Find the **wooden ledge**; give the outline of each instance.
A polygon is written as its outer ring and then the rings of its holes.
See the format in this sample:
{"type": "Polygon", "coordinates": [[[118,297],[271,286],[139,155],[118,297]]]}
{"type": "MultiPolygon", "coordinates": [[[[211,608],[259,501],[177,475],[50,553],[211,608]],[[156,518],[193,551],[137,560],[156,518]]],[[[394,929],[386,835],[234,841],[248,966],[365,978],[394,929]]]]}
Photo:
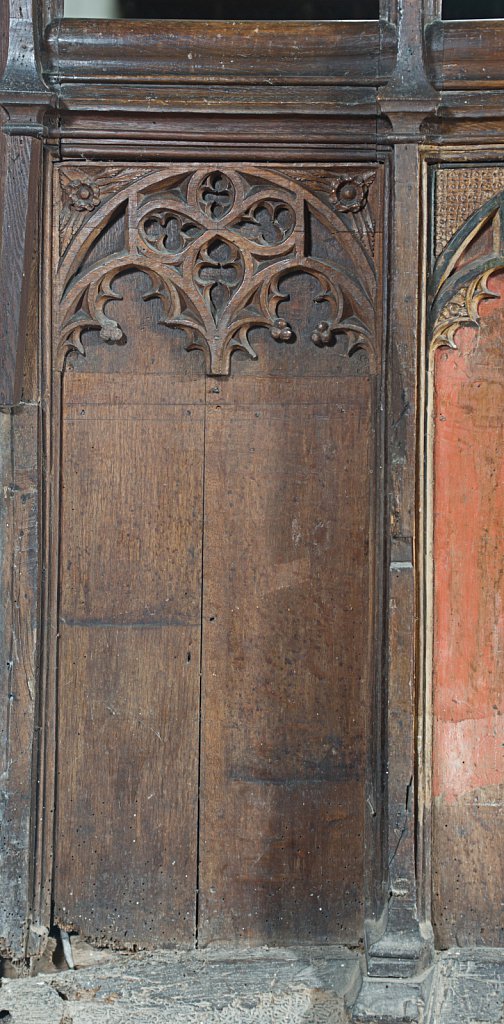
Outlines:
{"type": "Polygon", "coordinates": [[[350,86],[354,85],[379,84],[390,76],[394,63],[396,30],[386,22],[280,22],[122,21],[63,19],[50,24],[46,39],[46,72],[52,82],[114,81],[171,83],[183,80],[192,83],[318,84],[325,82],[350,86]]]}
{"type": "Polygon", "coordinates": [[[426,59],[429,73],[434,86],[441,90],[483,89],[504,88],[504,18],[495,20],[453,21],[438,21],[431,24],[426,31],[426,59]]]}

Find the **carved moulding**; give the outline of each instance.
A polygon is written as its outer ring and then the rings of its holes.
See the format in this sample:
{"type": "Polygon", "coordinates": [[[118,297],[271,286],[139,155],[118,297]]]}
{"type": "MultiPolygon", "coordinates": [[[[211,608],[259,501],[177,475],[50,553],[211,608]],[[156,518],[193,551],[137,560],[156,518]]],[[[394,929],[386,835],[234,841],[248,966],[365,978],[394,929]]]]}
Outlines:
{"type": "Polygon", "coordinates": [[[431,351],[443,346],[456,349],[455,336],[459,328],[466,326],[480,328],[480,304],[483,299],[497,296],[488,287],[489,278],[497,270],[504,268],[504,192],[500,192],[475,211],[455,233],[438,257],[433,267],[429,297],[429,334],[431,351]],[[477,254],[471,260],[471,247],[478,238],[477,254]]]}
{"type": "Polygon", "coordinates": [[[332,348],[349,357],[361,349],[368,354],[370,369],[376,368],[375,325],[376,284],[374,263],[362,227],[362,214],[375,173],[340,176],[344,209],[336,210],[310,190],[309,168],[305,171],[306,186],[292,181],[282,172],[266,168],[200,167],[191,166],[134,170],[112,168],[98,172],[73,166],[59,170],[61,195],[58,275],[61,329],[56,356],[61,367],[70,349],[85,355],[83,335],[86,330],[98,330],[100,339],[109,345],[126,343],[125,327],[107,313],[107,303],[122,298],[113,285],[125,271],[141,271],[151,283],[143,298],[160,300],[163,312],[160,324],[183,331],[188,352],[197,348],[205,354],[207,375],[229,375],[232,352],[241,351],[254,360],[257,356],[248,334],[255,327],[265,327],[275,344],[294,344],[297,330],[280,308],[289,301],[288,280],[293,275],[306,275],[317,285],[314,302],[319,310],[308,335],[317,348],[332,348]],[[116,250],[94,261],[93,248],[120,210],[124,210],[124,233],[116,250]],[[341,237],[337,262],[311,252],[311,228],[314,218],[329,235],[341,237]]]}

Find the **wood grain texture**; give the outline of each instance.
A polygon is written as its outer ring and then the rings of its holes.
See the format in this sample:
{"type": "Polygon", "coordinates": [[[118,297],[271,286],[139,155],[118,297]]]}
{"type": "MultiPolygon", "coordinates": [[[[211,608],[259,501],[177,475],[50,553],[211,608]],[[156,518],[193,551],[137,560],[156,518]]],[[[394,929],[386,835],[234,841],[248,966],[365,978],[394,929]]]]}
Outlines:
{"type": "MultiPolygon", "coordinates": [[[[375,762],[385,769],[384,786],[388,795],[383,819],[388,838],[383,849],[382,884],[387,894],[382,922],[386,922],[384,934],[373,942],[368,958],[370,973],[398,976],[414,972],[428,951],[428,945],[420,934],[415,833],[416,694],[413,683],[416,672],[416,610],[414,548],[416,520],[416,461],[407,454],[417,450],[416,407],[418,382],[413,351],[416,345],[420,298],[419,287],[419,155],[415,144],[404,143],[395,147],[393,175],[393,226],[391,230],[391,258],[393,267],[388,374],[386,517],[387,521],[386,557],[389,570],[386,593],[387,612],[386,675],[386,725],[380,737],[376,723],[374,735],[375,762]],[[404,254],[411,246],[411,254],[406,260],[404,254]]],[[[384,811],[378,798],[378,815],[384,811]]]]}
{"type": "Polygon", "coordinates": [[[378,165],[286,167],[65,165],[57,175],[59,214],[55,235],[55,388],[62,377],[61,540],[59,575],[58,735],[55,912],[58,920],[106,943],[192,942],[199,895],[199,940],[328,941],[362,938],[365,793],[371,689],[375,459],[376,386],[381,364],[379,289],[383,173],[378,165]],[[197,882],[197,815],[200,643],[202,650],[200,875],[197,882]],[[222,828],[235,834],[233,858],[225,869],[220,862],[222,828]],[[223,909],[214,898],[215,873],[235,903],[223,909]],[[243,628],[243,650],[230,622],[243,628]]]}
{"type": "MultiPolygon", "coordinates": [[[[61,622],[52,606],[49,620],[55,645],[60,640],[63,691],[59,727],[63,754],[57,771],[69,772],[68,816],[64,807],[61,819],[71,822],[71,832],[78,815],[87,823],[86,853],[100,879],[100,900],[87,879],[79,875],[87,929],[110,938],[108,923],[93,918],[107,884],[100,857],[108,858],[119,878],[123,864],[107,838],[106,855],[91,844],[93,813],[106,836],[109,823],[92,803],[98,793],[113,807],[113,826],[128,848],[130,834],[126,821],[135,813],[132,779],[140,776],[143,801],[144,772],[139,769],[143,757],[150,765],[162,744],[148,726],[138,742],[144,721],[154,728],[151,713],[160,721],[169,759],[178,770],[184,761],[173,741],[160,685],[160,666],[166,666],[166,681],[179,723],[190,721],[188,754],[191,778],[194,772],[198,706],[193,692],[199,687],[192,661],[178,674],[177,666],[191,638],[195,646],[200,580],[197,574],[198,549],[182,561],[179,530],[197,536],[191,511],[200,516],[199,555],[203,545],[204,420],[215,439],[213,472],[206,483],[215,519],[218,508],[224,508],[231,527],[219,520],[217,540],[211,531],[208,551],[227,587],[229,549],[244,578],[231,582],[247,602],[272,581],[264,552],[277,545],[288,568],[275,573],[276,596],[292,592],[298,603],[294,625],[300,628],[290,636],[284,605],[273,606],[270,622],[276,622],[276,640],[250,608],[252,631],[247,641],[261,664],[264,641],[275,665],[291,641],[305,640],[317,670],[324,668],[333,606],[339,598],[320,565],[320,596],[306,575],[306,561],[316,564],[318,547],[312,536],[290,577],[293,539],[282,534],[286,509],[293,500],[292,488],[302,478],[302,511],[308,523],[318,501],[324,509],[326,522],[335,513],[318,478],[323,463],[319,440],[336,437],[344,450],[338,405],[356,402],[376,431],[383,396],[368,382],[374,371],[381,372],[381,338],[376,312],[387,292],[385,283],[373,277],[381,255],[380,238],[365,239],[376,246],[368,273],[363,245],[357,253],[355,224],[346,232],[335,229],[332,215],[324,241],[319,227],[295,238],[301,249],[316,236],[319,257],[347,270],[353,286],[345,293],[345,320],[366,311],[365,323],[374,342],[351,354],[329,329],[333,344],[319,348],[292,344],[286,334],[293,325],[271,324],[278,336],[264,334],[264,325],[249,324],[251,347],[257,347],[258,363],[235,351],[230,382],[209,385],[205,412],[205,372],[201,353],[185,351],[185,332],[158,325],[165,312],[156,284],[133,263],[123,266],[112,282],[118,296],[104,296],[102,309],[116,324],[127,326],[126,345],[106,336],[99,342],[88,322],[78,334],[86,354],[60,352],[55,377],[45,381],[44,404],[54,394],[52,433],[42,459],[56,497],[51,529],[52,580],[61,584],[61,622]],[[61,370],[66,401],[72,393],[77,403],[64,405],[62,561],[56,557],[59,535],[59,404],[61,370]],[[132,747],[136,759],[132,768],[107,762],[107,771],[100,774],[103,738],[108,752],[116,747],[114,718],[120,718],[124,749],[132,747]],[[293,482],[288,485],[278,470],[278,454],[264,426],[263,407],[270,410],[293,482]],[[281,526],[273,522],[260,544],[247,534],[247,519],[261,526],[260,509],[270,500],[281,526]],[[250,456],[251,475],[235,472],[229,494],[218,495],[218,481],[226,482],[238,455],[250,456]],[[97,715],[102,713],[103,680],[109,681],[117,700],[96,729],[97,715]],[[299,395],[316,381],[318,395],[302,423],[299,411],[305,408],[299,395]],[[240,430],[249,430],[261,442],[255,454],[242,445],[240,430]],[[161,618],[166,595],[163,580],[173,578],[175,589],[168,595],[169,614],[161,618]],[[74,739],[83,721],[93,743],[79,737],[74,767],[74,739]],[[294,380],[296,413],[283,388],[287,380],[294,380]],[[314,624],[320,603],[330,609],[318,630],[314,624]],[[197,429],[191,434],[182,413],[191,410],[197,429]],[[138,697],[138,659],[146,663],[138,697]],[[344,400],[333,403],[326,397],[343,388],[344,400]],[[232,502],[247,499],[239,520],[232,502]],[[239,561],[243,551],[248,555],[245,571],[239,561]],[[87,772],[94,781],[82,791],[87,772]],[[110,483],[110,505],[102,489],[110,483]],[[310,605],[301,623],[301,604],[310,605]],[[187,493],[191,509],[179,497],[187,493]],[[217,408],[220,394],[228,398],[217,408]]],[[[503,24],[425,24],[440,5],[420,0],[419,3],[381,5],[386,20],[374,25],[302,25],[263,24],[257,31],[249,25],[57,22],[49,30],[41,56],[36,32],[30,37],[32,6],[29,0],[9,4],[19,35],[11,33],[10,99],[19,105],[16,132],[27,113],[28,130],[40,133],[35,107],[44,108],[48,101],[39,78],[40,56],[54,98],[58,97],[58,118],[47,120],[50,147],[62,158],[72,157],[90,177],[93,160],[105,174],[148,161],[155,176],[154,163],[161,160],[203,164],[214,171],[219,161],[260,164],[269,174],[273,165],[319,164],[332,172],[344,166],[371,165],[376,170],[377,153],[388,155],[395,146],[395,191],[391,210],[392,259],[390,264],[391,306],[386,413],[390,429],[385,463],[390,543],[386,546],[391,582],[386,589],[378,578],[375,591],[386,590],[385,691],[390,699],[388,713],[380,701],[364,703],[362,715],[373,713],[373,736],[370,739],[375,784],[368,791],[378,842],[368,842],[368,903],[374,915],[387,903],[389,895],[403,899],[413,920],[421,858],[415,864],[414,826],[419,825],[411,783],[416,771],[416,688],[419,688],[418,636],[416,632],[418,580],[423,552],[416,532],[422,409],[417,410],[420,277],[420,143],[431,141],[427,159],[445,152],[446,162],[472,160],[469,149],[474,148],[474,162],[501,161],[504,121],[500,91],[502,85],[503,24]],[[429,94],[426,71],[442,94],[429,94]]],[[[104,195],[95,207],[93,189],[69,191],[61,206],[75,204],[61,234],[64,246],[57,251],[69,263],[55,266],[54,308],[59,314],[70,293],[76,299],[68,316],[89,313],[84,292],[75,296],[85,275],[92,286],[96,262],[114,259],[122,248],[138,255],[138,236],[132,214],[140,192],[132,179],[117,206],[106,181],[93,181],[104,195]]],[[[6,286],[4,336],[11,352],[24,337],[24,319],[36,320],[25,301],[28,255],[33,240],[31,170],[38,165],[27,158],[28,149],[37,152],[40,142],[9,135],[10,172],[2,177],[8,202],[4,201],[2,287],[6,286]]],[[[302,759],[297,734],[304,738],[320,793],[328,786],[316,727],[306,737],[304,720],[289,705],[284,676],[271,722],[265,711],[264,690],[256,707],[237,713],[240,692],[223,673],[236,738],[218,756],[209,751],[206,769],[223,795],[237,782],[225,768],[236,760],[241,770],[247,757],[260,756],[257,736],[247,744],[244,724],[256,720],[271,746],[281,742],[291,781],[302,759]]],[[[438,812],[447,834],[454,834],[460,885],[469,887],[478,850],[493,827],[493,808],[500,801],[500,781],[488,771],[474,800],[465,790],[438,812]],[[475,835],[474,848],[460,835],[460,827],[475,835]]],[[[482,864],[474,903],[461,917],[439,917],[439,934],[475,934],[483,905],[483,880],[493,898],[498,899],[496,860],[482,864]]],[[[159,907],[160,875],[158,889],[150,876],[144,913],[132,908],[134,928],[138,922],[149,945],[159,907]]],[[[179,926],[191,942],[194,911],[179,893],[183,925],[176,924],[174,906],[163,911],[166,942],[179,926]]],[[[348,917],[336,907],[348,935],[359,934],[361,897],[350,895],[348,917]]],[[[280,808],[271,797],[271,833],[281,833],[285,805],[295,806],[295,785],[280,808]]],[[[205,652],[227,671],[227,657],[212,638],[204,607],[205,652]]],[[[20,360],[14,355],[6,371],[14,386],[3,399],[16,401],[20,394],[20,360]]],[[[468,726],[472,751],[478,736],[487,753],[497,737],[479,724],[468,726]]],[[[152,859],[145,862],[159,865],[165,841],[149,818],[141,840],[152,825],[152,859]]],[[[311,664],[303,678],[300,706],[316,707],[311,664]]],[[[235,883],[244,907],[256,883],[255,866],[235,883]]],[[[80,872],[86,869],[67,833],[67,882],[73,881],[73,856],[80,872]]],[[[303,877],[294,830],[289,833],[290,864],[296,879],[303,877]]],[[[335,692],[322,707],[343,729],[344,715],[335,692]]],[[[443,781],[452,724],[440,718],[443,781]]],[[[189,818],[194,811],[194,790],[182,797],[173,814],[189,818]]],[[[25,398],[36,396],[35,359],[27,366],[25,398]]],[[[283,855],[277,847],[269,860],[283,890],[283,855]]],[[[228,623],[233,663],[240,665],[236,621],[228,623]]],[[[328,340],[327,318],[309,324],[309,334],[328,340]]],[[[57,322],[45,337],[58,346],[67,320],[57,322]]],[[[327,204],[332,190],[302,201],[310,209],[327,204]]],[[[28,760],[20,758],[19,792],[27,793],[28,760]]],[[[317,297],[305,286],[304,300],[293,299],[312,314],[317,297]]],[[[400,937],[391,945],[400,972],[403,920],[394,935],[400,937]]],[[[248,843],[247,797],[236,815],[248,843]]],[[[382,207],[373,182],[367,207],[372,216],[382,207]]],[[[2,525],[6,552],[15,550],[6,513],[2,525]]],[[[383,641],[380,616],[372,620],[368,609],[368,629],[383,641]]],[[[360,738],[348,724],[349,744],[363,757],[360,738]]],[[[287,903],[286,929],[295,929],[298,913],[287,903]]],[[[40,12],[61,14],[61,3],[42,2],[40,12]]],[[[220,590],[215,597],[220,617],[230,614],[220,590]]],[[[315,830],[320,835],[326,806],[321,796],[315,830]]],[[[24,890],[16,890],[19,920],[24,920],[24,890]]],[[[115,920],[113,942],[128,941],[115,920]]],[[[378,519],[380,486],[371,474],[378,519]]],[[[61,920],[72,921],[65,892],[61,920]]],[[[362,466],[351,466],[357,494],[362,466]]],[[[347,552],[329,552],[344,568],[347,552]]],[[[19,810],[22,832],[27,806],[24,795],[19,810]]],[[[46,815],[50,832],[50,800],[38,809],[46,815]]],[[[453,848],[439,846],[439,865],[453,848]]],[[[60,775],[59,792],[66,801],[65,774],[60,775]]],[[[313,935],[318,931],[313,916],[305,916],[313,935]]],[[[457,774],[456,784],[467,781],[466,767],[457,774]]],[[[210,690],[220,728],[218,697],[210,690]]],[[[363,560],[355,571],[363,588],[363,560]]],[[[153,200],[154,190],[140,196],[140,202],[153,200]]],[[[299,202],[301,194],[298,178],[292,188],[299,202]]],[[[32,611],[23,610],[23,624],[30,623],[32,611]]],[[[260,779],[260,791],[277,784],[260,779]]],[[[348,782],[354,796],[361,779],[348,782]]],[[[67,184],[78,181],[75,164],[67,184]]],[[[170,795],[163,788],[158,811],[170,795]]],[[[285,313],[287,296],[275,313],[285,313]]],[[[233,832],[233,852],[241,840],[233,832]]],[[[192,838],[185,853],[193,858],[192,838]]],[[[369,448],[362,457],[373,463],[369,448]]],[[[140,856],[131,875],[140,871],[140,856]]],[[[486,410],[492,405],[487,387],[486,410]]]]}
{"type": "Polygon", "coordinates": [[[0,415],[0,465],[2,501],[0,515],[0,642],[2,653],[0,668],[1,801],[0,810],[0,869],[2,877],[2,898],[0,902],[0,955],[20,959],[24,956],[29,908],[29,881],[31,846],[30,824],[32,783],[31,778],[35,720],[38,626],[38,502],[37,435],[38,411],[36,405],[22,405],[14,412],[3,411],[0,415]]]}
{"type": "Polygon", "coordinates": [[[413,561],[413,542],[416,514],[416,465],[406,454],[416,449],[416,420],[415,411],[417,392],[416,368],[409,345],[414,344],[418,320],[419,297],[418,258],[404,259],[403,254],[407,238],[412,239],[414,250],[419,242],[419,164],[417,147],[409,144],[396,147],[394,175],[394,230],[391,256],[395,266],[392,296],[394,316],[391,326],[389,437],[388,517],[390,524],[389,555],[390,573],[388,591],[390,641],[388,651],[388,801],[388,867],[392,892],[396,889],[395,878],[399,879],[397,890],[407,889],[407,900],[415,904],[414,836],[413,831],[415,740],[415,699],[412,683],[415,673],[415,579],[413,561]]]}
{"type": "Polygon", "coordinates": [[[491,278],[491,288],[499,297],[481,302],[479,333],[468,327],[457,331],[455,352],[441,349],[435,355],[434,526],[434,826],[433,857],[434,887],[433,913],[439,944],[503,944],[501,893],[503,878],[504,821],[503,806],[504,769],[502,677],[503,669],[503,589],[504,549],[502,539],[502,522],[504,437],[502,423],[504,368],[502,342],[504,277],[502,273],[491,278]]]}
{"type": "Polygon", "coordinates": [[[350,360],[364,352],[373,371],[382,357],[375,340],[374,298],[376,293],[375,240],[382,179],[377,166],[265,168],[213,164],[129,168],[129,175],[119,166],[105,169],[91,165],[60,170],[61,207],[58,243],[57,285],[60,297],[61,335],[56,345],[56,365],[61,368],[69,351],[85,354],[84,331],[98,330],[101,343],[127,345],[123,314],[112,316],[110,311],[118,297],[115,284],[128,272],[142,273],[148,285],[140,297],[160,307],[160,323],[183,339],[185,350],[203,352],[208,376],[228,376],[234,352],[245,353],[251,361],[258,358],[249,336],[259,328],[266,328],[275,344],[293,345],[298,337],[283,308],[288,302],[288,282],[298,276],[312,283],[313,293],[307,300],[314,314],[308,326],[314,346],[333,349],[350,360]]]}
{"type": "Polygon", "coordinates": [[[261,99],[255,86],[241,87],[238,111],[232,101],[233,92],[227,85],[208,90],[208,86],[170,87],[169,101],[162,91],[156,92],[156,110],[151,103],[148,126],[142,113],[142,104],[126,116],[121,112],[122,88],[104,97],[104,102],[114,107],[116,114],[105,116],[97,110],[91,128],[86,113],[88,101],[84,96],[80,107],[70,96],[66,96],[60,138],[61,152],[65,159],[120,160],[206,161],[214,165],[216,161],[260,161],[290,163],[294,151],[298,162],[345,163],[350,145],[357,161],[374,162],[376,158],[376,103],[374,90],[366,89],[364,94],[349,90],[341,107],[335,103],[335,91],[329,87],[310,86],[310,102],[300,100],[298,87],[282,86],[282,113],[275,112],[275,97],[271,92],[261,99]],[[345,135],[341,134],[340,116],[345,116],[345,135]],[[355,111],[355,118],[348,113],[348,104],[355,111]],[[192,109],[190,114],[184,113],[189,101],[192,109]]]}
{"type": "Polygon", "coordinates": [[[340,381],[325,377],[272,379],[248,376],[223,382],[218,395],[210,387],[207,420],[204,575],[200,909],[200,942],[235,938],[249,942],[358,941],[362,935],[364,794],[367,720],[369,709],[369,542],[373,423],[372,391],[368,379],[340,381]]]}
{"type": "Polygon", "coordinates": [[[501,19],[484,21],[476,19],[456,22],[435,22],[426,28],[426,63],[436,87],[446,90],[485,90],[502,87],[503,83],[504,25],[501,19]]]}
{"type": "Polygon", "coordinates": [[[7,58],[8,50],[9,33],[8,29],[9,11],[6,3],[4,4],[0,10],[0,74],[3,74],[7,58]]]}
{"type": "Polygon", "coordinates": [[[53,24],[48,35],[48,61],[52,76],[60,82],[113,79],[171,82],[184,78],[195,82],[256,81],[309,83],[324,80],[345,85],[383,81],[392,68],[395,33],[393,27],[377,22],[310,22],[164,21],[98,21],[67,19],[53,24]]]}
{"type": "Polygon", "coordinates": [[[122,307],[131,330],[129,350],[88,343],[88,357],[67,370],[64,377],[59,648],[56,861],[55,913],[58,919],[93,939],[124,945],[191,944],[194,936],[196,875],[199,683],[204,396],[203,379],[176,376],[177,351],[160,342],[159,328],[142,319],[147,307],[137,302],[139,275],[127,281],[122,307]]]}
{"type": "Polygon", "coordinates": [[[21,396],[23,369],[23,358],[27,333],[31,272],[36,240],[41,153],[41,142],[34,138],[6,135],[3,156],[4,174],[1,181],[0,302],[3,310],[2,323],[0,329],[0,405],[12,405],[17,403],[21,396]]]}

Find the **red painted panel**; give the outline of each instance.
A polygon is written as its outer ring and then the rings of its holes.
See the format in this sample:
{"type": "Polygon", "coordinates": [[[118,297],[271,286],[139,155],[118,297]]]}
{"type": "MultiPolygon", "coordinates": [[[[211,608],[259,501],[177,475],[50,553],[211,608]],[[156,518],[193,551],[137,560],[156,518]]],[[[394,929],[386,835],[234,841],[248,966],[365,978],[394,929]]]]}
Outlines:
{"type": "MultiPolygon", "coordinates": [[[[443,941],[482,941],[475,933],[478,909],[467,905],[479,901],[460,846],[470,832],[479,849],[480,876],[502,874],[504,766],[504,278],[503,274],[495,275],[490,285],[500,296],[480,304],[481,330],[461,329],[456,336],[457,351],[441,349],[435,355],[434,522],[434,670],[433,691],[434,727],[434,890],[443,941]],[[447,879],[448,858],[452,858],[452,880],[447,879]],[[485,808],[485,828],[477,825],[485,808]],[[450,931],[449,921],[457,922],[455,931],[450,931]]],[[[503,924],[500,899],[494,909],[479,903],[479,913],[488,928],[488,915],[495,914],[496,930],[503,924]]]]}

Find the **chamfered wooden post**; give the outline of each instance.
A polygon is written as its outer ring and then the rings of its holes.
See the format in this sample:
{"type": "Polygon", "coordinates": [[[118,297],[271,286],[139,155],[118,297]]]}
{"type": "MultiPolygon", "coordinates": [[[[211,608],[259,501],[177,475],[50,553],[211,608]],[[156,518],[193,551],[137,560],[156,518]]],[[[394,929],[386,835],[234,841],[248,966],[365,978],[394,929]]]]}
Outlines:
{"type": "Polygon", "coordinates": [[[28,295],[30,283],[29,269],[37,240],[38,204],[44,115],[51,103],[51,94],[44,84],[40,67],[39,48],[41,5],[35,0],[10,1],[7,14],[8,51],[4,73],[0,83],[0,106],[3,110],[3,164],[0,182],[0,307],[2,314],[0,321],[0,406],[13,406],[20,401],[24,350],[27,325],[28,295]]]}
{"type": "MultiPolygon", "coordinates": [[[[33,343],[34,323],[34,301],[29,293],[36,279],[33,272],[38,242],[39,198],[44,114],[52,98],[44,86],[39,70],[38,53],[39,26],[34,18],[30,0],[17,0],[17,4],[5,3],[0,13],[3,40],[7,41],[4,70],[0,85],[0,472],[3,499],[0,520],[0,724],[3,795],[0,829],[0,875],[2,879],[2,897],[0,901],[0,956],[23,962],[35,940],[42,943],[47,930],[30,928],[30,887],[32,832],[32,769],[35,735],[39,624],[38,423],[37,385],[31,373],[26,374],[23,394],[23,352],[27,333],[33,343]]],[[[34,2],[33,9],[42,18],[42,5],[34,2]]]]}
{"type": "Polygon", "coordinates": [[[424,25],[432,8],[431,0],[398,5],[398,54],[395,72],[378,97],[380,111],[388,117],[392,126],[393,158],[390,319],[387,430],[388,468],[388,584],[387,709],[387,749],[386,754],[388,899],[380,920],[368,922],[367,937],[368,974],[380,977],[408,977],[416,974],[428,965],[433,947],[432,929],[422,912],[418,883],[415,825],[417,812],[417,780],[418,758],[416,723],[418,711],[417,589],[420,566],[416,556],[418,412],[422,288],[421,201],[421,159],[422,123],[436,108],[439,98],[427,78],[424,61],[424,25]]]}

